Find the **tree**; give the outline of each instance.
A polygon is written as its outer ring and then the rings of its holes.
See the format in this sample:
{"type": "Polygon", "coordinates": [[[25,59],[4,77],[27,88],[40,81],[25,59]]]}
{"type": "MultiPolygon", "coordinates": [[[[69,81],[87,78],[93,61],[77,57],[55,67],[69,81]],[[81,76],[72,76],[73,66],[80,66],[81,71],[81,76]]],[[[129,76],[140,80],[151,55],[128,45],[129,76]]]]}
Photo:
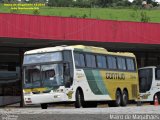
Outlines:
{"type": "Polygon", "coordinates": [[[142,6],[142,0],[134,0],[132,4],[134,5],[141,6],[142,6]]]}
{"type": "Polygon", "coordinates": [[[56,0],[49,0],[48,2],[48,6],[57,6],[57,4],[56,0]]]}
{"type": "Polygon", "coordinates": [[[48,6],[52,6],[65,7],[72,6],[73,2],[72,0],[49,0],[48,5],[48,6]]]}

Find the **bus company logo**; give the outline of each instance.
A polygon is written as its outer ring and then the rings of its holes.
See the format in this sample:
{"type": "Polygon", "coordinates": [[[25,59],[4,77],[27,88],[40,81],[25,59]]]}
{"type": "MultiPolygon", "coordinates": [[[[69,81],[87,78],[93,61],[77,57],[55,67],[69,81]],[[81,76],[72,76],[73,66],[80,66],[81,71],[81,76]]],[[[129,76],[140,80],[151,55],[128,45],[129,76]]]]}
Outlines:
{"type": "Polygon", "coordinates": [[[106,79],[110,79],[121,80],[125,80],[125,74],[121,73],[106,73],[106,79]]]}
{"type": "Polygon", "coordinates": [[[72,99],[72,97],[73,91],[69,91],[67,94],[68,98],[71,99],[72,99]]]}

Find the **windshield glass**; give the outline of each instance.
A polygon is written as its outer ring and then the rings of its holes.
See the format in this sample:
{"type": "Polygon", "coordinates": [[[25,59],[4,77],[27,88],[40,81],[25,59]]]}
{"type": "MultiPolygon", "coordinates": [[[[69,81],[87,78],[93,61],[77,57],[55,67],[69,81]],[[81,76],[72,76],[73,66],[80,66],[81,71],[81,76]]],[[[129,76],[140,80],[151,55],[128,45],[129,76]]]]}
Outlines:
{"type": "Polygon", "coordinates": [[[54,52],[50,53],[46,53],[36,54],[26,55],[25,54],[23,63],[24,65],[27,64],[31,64],[40,63],[53,62],[58,61],[62,61],[62,52],[54,52]]]}
{"type": "Polygon", "coordinates": [[[41,86],[40,73],[40,66],[36,66],[38,65],[34,66],[30,66],[26,67],[25,72],[25,86],[26,88],[35,87],[40,87],[41,86]]]}
{"type": "Polygon", "coordinates": [[[150,68],[146,69],[143,69],[139,70],[139,84],[140,92],[143,93],[150,90],[152,83],[152,78],[153,76],[152,69],[150,68]]]}
{"type": "Polygon", "coordinates": [[[46,87],[60,86],[64,84],[63,79],[63,69],[62,71],[63,65],[61,64],[51,64],[49,65],[43,65],[41,66],[42,76],[43,86],[46,87]]]}
{"type": "Polygon", "coordinates": [[[50,64],[46,65],[42,65],[30,66],[26,66],[25,69],[25,80],[24,87],[27,88],[45,87],[51,87],[60,86],[64,85],[63,76],[63,64],[50,64]]]}

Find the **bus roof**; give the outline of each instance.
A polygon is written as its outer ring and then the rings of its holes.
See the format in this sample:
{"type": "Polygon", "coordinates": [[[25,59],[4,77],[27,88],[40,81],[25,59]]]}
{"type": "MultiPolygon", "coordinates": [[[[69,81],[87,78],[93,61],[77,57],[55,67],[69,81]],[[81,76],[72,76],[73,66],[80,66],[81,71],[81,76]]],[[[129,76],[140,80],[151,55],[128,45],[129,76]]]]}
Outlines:
{"type": "Polygon", "coordinates": [[[32,50],[25,52],[25,55],[30,54],[35,54],[39,53],[52,52],[58,51],[69,50],[73,50],[83,52],[89,52],[94,53],[105,54],[116,55],[123,56],[134,57],[136,56],[132,53],[126,52],[108,52],[105,48],[99,47],[90,46],[78,45],[69,46],[65,45],[60,46],[50,47],[49,47],[37,49],[32,50]]]}
{"type": "Polygon", "coordinates": [[[151,68],[158,68],[155,66],[145,66],[147,67],[143,67],[139,68],[139,70],[151,68]]]}
{"type": "Polygon", "coordinates": [[[105,54],[116,55],[123,56],[134,57],[136,56],[132,53],[126,52],[110,52],[105,49],[106,48],[98,47],[91,46],[77,45],[75,45],[70,47],[73,47],[75,51],[80,51],[87,52],[96,53],[105,54]]]}
{"type": "Polygon", "coordinates": [[[49,47],[37,49],[27,51],[24,53],[25,55],[30,54],[45,53],[48,52],[53,52],[67,50],[73,50],[73,48],[69,46],[63,45],[61,46],[49,47]]]}

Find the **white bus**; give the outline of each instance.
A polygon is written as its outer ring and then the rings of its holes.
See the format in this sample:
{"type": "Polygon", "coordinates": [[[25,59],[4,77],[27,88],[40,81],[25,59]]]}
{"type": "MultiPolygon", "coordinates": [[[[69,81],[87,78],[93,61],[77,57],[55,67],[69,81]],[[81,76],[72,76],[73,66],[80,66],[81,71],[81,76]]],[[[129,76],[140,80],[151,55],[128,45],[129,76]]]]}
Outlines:
{"type": "Polygon", "coordinates": [[[76,108],[83,107],[96,107],[98,102],[108,101],[108,106],[126,106],[129,99],[130,100],[136,100],[137,98],[139,88],[138,87],[138,71],[136,65],[135,55],[131,53],[122,53],[108,52],[105,48],[79,45],[74,46],[61,46],[46,48],[38,49],[25,52],[24,57],[23,67],[24,75],[24,90],[23,88],[24,96],[24,104],[41,104],[42,109],[47,109],[48,104],[59,102],[74,102],[76,108]]]}
{"type": "Polygon", "coordinates": [[[139,69],[139,83],[140,93],[141,101],[144,102],[150,102],[152,104],[154,103],[155,95],[157,96],[159,104],[160,102],[160,68],[155,66],[150,66],[148,67],[144,67],[139,69]]]}

